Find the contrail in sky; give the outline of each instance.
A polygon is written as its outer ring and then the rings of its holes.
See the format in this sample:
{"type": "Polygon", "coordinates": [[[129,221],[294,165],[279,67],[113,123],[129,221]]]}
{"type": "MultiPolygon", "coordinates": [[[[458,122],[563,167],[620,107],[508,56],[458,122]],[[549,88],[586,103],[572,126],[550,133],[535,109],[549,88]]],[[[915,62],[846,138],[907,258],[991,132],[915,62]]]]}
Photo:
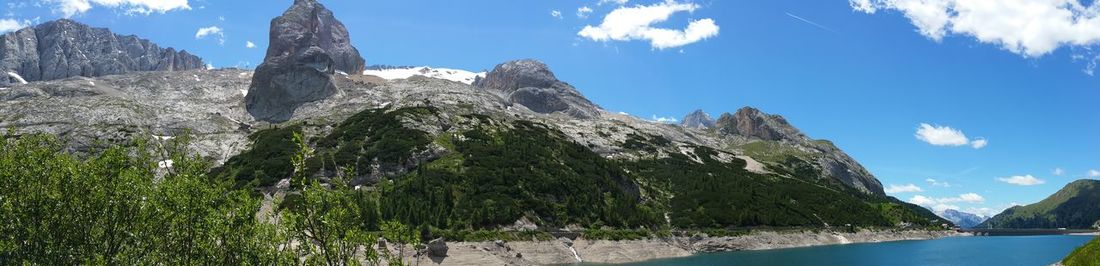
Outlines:
{"type": "Polygon", "coordinates": [[[792,18],[796,19],[803,22],[822,29],[831,32],[836,33],[836,31],[832,30],[832,29],[817,23],[801,17],[788,12],[785,12],[785,14],[792,18]]]}

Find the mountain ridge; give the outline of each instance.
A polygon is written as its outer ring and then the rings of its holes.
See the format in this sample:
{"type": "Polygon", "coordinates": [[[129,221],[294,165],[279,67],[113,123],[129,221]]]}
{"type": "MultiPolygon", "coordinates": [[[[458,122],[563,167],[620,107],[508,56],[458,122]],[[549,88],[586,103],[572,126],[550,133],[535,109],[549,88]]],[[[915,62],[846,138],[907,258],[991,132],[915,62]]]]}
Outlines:
{"type": "Polygon", "coordinates": [[[150,41],[133,35],[122,35],[116,34],[105,28],[96,28],[68,19],[59,19],[0,35],[0,72],[10,71],[17,74],[27,81],[53,80],[78,76],[92,77],[143,71],[176,71],[206,68],[201,58],[184,51],[177,51],[173,48],[162,48],[150,41]]]}
{"type": "Polygon", "coordinates": [[[1068,184],[1058,191],[1050,196],[1037,203],[1023,206],[1014,206],[993,217],[979,225],[980,228],[1007,228],[1020,229],[1043,228],[1047,229],[1062,228],[1079,229],[1100,228],[1100,205],[1094,204],[1100,201],[1100,180],[1082,179],[1068,184]]]}
{"type": "Polygon", "coordinates": [[[943,218],[952,222],[956,225],[961,228],[966,229],[974,228],[986,220],[990,219],[990,217],[986,217],[953,209],[947,209],[941,212],[937,212],[936,214],[943,218]]]}

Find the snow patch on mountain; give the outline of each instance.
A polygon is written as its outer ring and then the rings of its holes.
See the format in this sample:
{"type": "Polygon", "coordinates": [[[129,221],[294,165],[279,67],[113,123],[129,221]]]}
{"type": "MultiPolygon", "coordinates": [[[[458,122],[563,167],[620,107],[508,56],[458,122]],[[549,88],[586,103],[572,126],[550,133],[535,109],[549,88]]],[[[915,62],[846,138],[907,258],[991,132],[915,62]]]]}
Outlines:
{"type": "Polygon", "coordinates": [[[364,71],[363,75],[370,75],[380,77],[387,80],[400,79],[406,79],[415,76],[421,76],[449,80],[467,84],[471,84],[479,77],[485,77],[486,72],[473,72],[464,70],[443,68],[434,68],[423,66],[421,67],[403,67],[381,68],[372,68],[364,71]]]}
{"type": "Polygon", "coordinates": [[[7,72],[8,77],[20,84],[27,84],[28,82],[18,74],[14,72],[7,72]]]}

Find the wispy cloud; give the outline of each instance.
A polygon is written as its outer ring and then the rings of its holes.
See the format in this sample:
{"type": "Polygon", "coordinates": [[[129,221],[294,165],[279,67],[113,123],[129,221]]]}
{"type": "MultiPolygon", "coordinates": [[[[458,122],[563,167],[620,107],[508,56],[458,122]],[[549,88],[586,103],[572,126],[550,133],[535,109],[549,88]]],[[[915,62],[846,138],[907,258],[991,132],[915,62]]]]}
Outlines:
{"type": "Polygon", "coordinates": [[[793,14],[788,12],[785,12],[786,15],[797,20],[808,24],[827,31],[835,33],[837,32],[830,28],[815,22],[793,14]]]}
{"type": "Polygon", "coordinates": [[[1056,168],[1052,170],[1052,174],[1056,176],[1061,176],[1065,174],[1065,170],[1061,168],[1056,168]]]}
{"type": "Polygon", "coordinates": [[[245,47],[248,48],[254,48],[257,46],[251,41],[246,41],[246,43],[245,47]]]}
{"type": "Polygon", "coordinates": [[[924,190],[914,184],[896,185],[892,184],[887,188],[886,187],[885,192],[890,194],[905,193],[909,193],[922,192],[924,190]]]}
{"type": "Polygon", "coordinates": [[[559,19],[563,19],[562,13],[558,10],[551,10],[550,14],[551,16],[559,19]]]}
{"type": "Polygon", "coordinates": [[[652,115],[650,121],[658,122],[663,123],[675,123],[679,121],[676,118],[668,116],[664,117],[659,117],[656,115],[652,115]]]}
{"type": "Polygon", "coordinates": [[[218,40],[220,45],[224,45],[225,41],[225,35],[222,29],[216,26],[211,26],[198,29],[195,35],[195,39],[203,39],[208,36],[218,36],[218,40]]]}
{"type": "Polygon", "coordinates": [[[949,183],[945,181],[940,181],[936,179],[931,178],[927,178],[929,179],[924,180],[932,186],[941,187],[950,187],[953,186],[949,183]]]}
{"type": "Polygon", "coordinates": [[[20,21],[13,19],[7,18],[9,19],[0,19],[0,33],[4,33],[19,30],[24,28],[30,26],[30,22],[26,20],[20,21]]]}
{"type": "Polygon", "coordinates": [[[587,6],[583,6],[579,8],[578,7],[576,14],[577,18],[587,18],[589,14],[591,14],[594,10],[587,6]]]}
{"type": "Polygon", "coordinates": [[[75,15],[84,13],[96,6],[100,6],[119,9],[130,15],[139,14],[165,13],[170,11],[179,10],[191,10],[187,0],[40,0],[41,2],[53,5],[53,12],[62,14],[66,18],[71,17],[75,15]]]}
{"type": "Polygon", "coordinates": [[[916,195],[910,198],[908,202],[931,209],[937,212],[941,212],[947,209],[952,209],[959,210],[960,207],[953,204],[958,203],[981,203],[985,202],[985,198],[979,194],[973,193],[964,193],[966,194],[961,194],[955,197],[936,198],[920,195],[916,195]]]}
{"type": "Polygon", "coordinates": [[[1022,175],[1018,176],[1014,176],[998,178],[999,181],[1010,184],[1022,186],[1031,186],[1040,185],[1045,183],[1045,181],[1035,177],[1031,175],[1022,175]]]}
{"type": "Polygon", "coordinates": [[[1087,176],[1091,178],[1100,177],[1100,171],[1094,169],[1087,171],[1087,176]]]}

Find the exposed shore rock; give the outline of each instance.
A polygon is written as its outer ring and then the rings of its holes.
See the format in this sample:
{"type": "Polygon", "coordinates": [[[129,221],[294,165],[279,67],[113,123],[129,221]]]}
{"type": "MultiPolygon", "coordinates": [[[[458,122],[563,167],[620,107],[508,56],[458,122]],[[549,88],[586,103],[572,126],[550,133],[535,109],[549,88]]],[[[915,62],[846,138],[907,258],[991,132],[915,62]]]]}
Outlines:
{"type": "MultiPolygon", "coordinates": [[[[859,243],[871,243],[910,240],[927,240],[953,236],[967,236],[953,231],[924,231],[920,230],[888,231],[875,231],[866,230],[855,232],[834,232],[830,231],[808,232],[758,232],[736,237],[675,237],[663,239],[629,240],[619,241],[574,239],[571,246],[560,240],[546,241],[514,241],[506,243],[502,246],[489,242],[459,242],[451,243],[454,247],[446,258],[421,258],[420,264],[433,265],[533,265],[591,263],[631,263],[659,259],[684,257],[701,253],[748,250],[760,250],[859,243]]],[[[409,257],[407,261],[415,261],[414,257],[409,257]]]]}
{"type": "Polygon", "coordinates": [[[338,92],[333,75],[338,71],[349,73],[362,73],[365,67],[365,63],[357,49],[351,45],[349,35],[345,26],[334,17],[332,12],[314,0],[295,0],[294,4],[282,15],[272,20],[270,32],[270,42],[264,62],[257,69],[252,81],[246,101],[247,110],[258,120],[273,122],[282,122],[290,119],[294,112],[301,104],[325,99],[338,92]]]}
{"type": "Polygon", "coordinates": [[[572,86],[557,79],[546,64],[535,60],[526,59],[507,62],[498,65],[482,79],[477,79],[473,85],[499,94],[512,103],[521,105],[535,112],[545,114],[560,113],[577,118],[584,119],[594,118],[600,116],[600,108],[586,98],[572,86]]]}
{"type": "Polygon", "coordinates": [[[77,76],[94,77],[143,71],[179,71],[205,68],[202,59],[185,51],[178,51],[172,48],[162,48],[148,40],[131,35],[127,36],[118,35],[105,28],[96,28],[68,19],[59,19],[5,34],[0,37],[0,71],[16,73],[28,82],[63,79],[77,76]]]}

